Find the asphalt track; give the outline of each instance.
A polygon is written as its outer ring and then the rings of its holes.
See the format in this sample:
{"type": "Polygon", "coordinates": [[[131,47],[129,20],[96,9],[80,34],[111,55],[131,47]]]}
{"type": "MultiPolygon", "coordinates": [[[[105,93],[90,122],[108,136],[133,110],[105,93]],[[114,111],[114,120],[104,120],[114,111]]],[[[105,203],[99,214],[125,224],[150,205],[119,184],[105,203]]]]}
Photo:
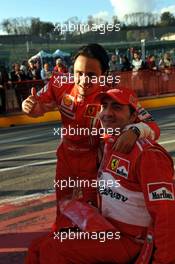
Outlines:
{"type": "MultiPolygon", "coordinates": [[[[55,215],[55,204],[54,183],[56,159],[56,149],[60,139],[57,129],[61,127],[61,123],[52,122],[52,123],[21,126],[0,129],[0,221],[0,263],[11,264],[9,263],[22,264],[26,250],[30,242],[34,237],[38,237],[40,233],[46,232],[54,221],[55,215]]],[[[155,119],[158,123],[161,129],[161,136],[159,141],[163,147],[167,149],[175,162],[175,107],[159,109],[151,111],[155,119]]]]}
{"type": "MultiPolygon", "coordinates": [[[[53,123],[23,126],[7,128],[1,128],[0,133],[0,198],[3,199],[38,193],[46,193],[50,190],[54,190],[54,182],[56,155],[56,149],[60,139],[58,135],[58,129],[62,125],[59,123],[53,123]]],[[[175,162],[175,107],[171,108],[153,110],[152,112],[155,119],[158,123],[161,129],[161,136],[159,141],[169,152],[174,160],[175,162]]]]}

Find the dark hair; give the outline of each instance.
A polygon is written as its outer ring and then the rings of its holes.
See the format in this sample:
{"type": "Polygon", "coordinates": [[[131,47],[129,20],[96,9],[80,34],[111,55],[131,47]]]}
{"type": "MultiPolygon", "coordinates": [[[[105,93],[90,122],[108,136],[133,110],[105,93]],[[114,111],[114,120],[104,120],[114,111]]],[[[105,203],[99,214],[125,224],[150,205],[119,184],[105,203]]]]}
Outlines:
{"type": "Polygon", "coordinates": [[[109,60],[108,55],[106,51],[101,45],[94,43],[86,45],[80,47],[74,57],[74,60],[76,60],[78,56],[82,55],[83,56],[90,58],[92,58],[96,59],[100,62],[102,73],[105,73],[109,68],[109,60]]]}

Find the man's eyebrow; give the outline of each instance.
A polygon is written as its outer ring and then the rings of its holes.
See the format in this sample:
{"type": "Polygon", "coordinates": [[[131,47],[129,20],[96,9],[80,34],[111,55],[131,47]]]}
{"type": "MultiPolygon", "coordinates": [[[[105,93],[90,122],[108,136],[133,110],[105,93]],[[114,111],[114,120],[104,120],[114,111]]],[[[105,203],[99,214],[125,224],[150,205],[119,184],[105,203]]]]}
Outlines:
{"type": "Polygon", "coordinates": [[[82,70],[78,70],[77,68],[76,72],[84,72],[85,75],[96,75],[96,73],[94,72],[85,72],[82,70]]]}
{"type": "Polygon", "coordinates": [[[114,105],[123,106],[123,105],[117,102],[113,102],[112,105],[114,105]]]}
{"type": "Polygon", "coordinates": [[[104,99],[102,99],[101,102],[101,104],[106,104],[108,102],[104,99]]]}

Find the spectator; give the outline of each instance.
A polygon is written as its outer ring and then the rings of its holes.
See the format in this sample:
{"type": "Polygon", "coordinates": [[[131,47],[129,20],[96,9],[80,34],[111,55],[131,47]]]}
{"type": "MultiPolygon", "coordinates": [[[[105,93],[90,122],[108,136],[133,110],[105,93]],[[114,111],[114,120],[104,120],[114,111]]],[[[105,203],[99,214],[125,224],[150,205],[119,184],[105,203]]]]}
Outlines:
{"type": "Polygon", "coordinates": [[[126,57],[128,56],[122,56],[121,61],[122,62],[121,65],[121,71],[127,71],[131,70],[131,63],[130,63],[128,58],[126,57]]]}
{"type": "Polygon", "coordinates": [[[109,71],[112,72],[119,71],[121,67],[120,63],[118,61],[118,56],[114,54],[111,56],[111,60],[109,62],[109,71]]]}
{"type": "Polygon", "coordinates": [[[140,54],[138,52],[134,52],[133,57],[132,64],[132,68],[133,72],[137,72],[139,70],[144,68],[144,63],[142,59],[141,58],[140,54]]]}
{"type": "MultiPolygon", "coordinates": [[[[27,79],[27,77],[23,71],[21,70],[20,69],[20,64],[16,63],[12,66],[12,70],[10,74],[10,78],[12,82],[19,82],[23,81],[27,79]]],[[[20,108],[22,99],[21,90],[19,88],[19,83],[18,85],[17,83],[12,85],[13,89],[11,90],[15,90],[15,92],[13,96],[12,95],[13,99],[16,95],[18,108],[20,108]]]]}
{"type": "Polygon", "coordinates": [[[163,69],[169,68],[173,66],[173,63],[170,53],[166,52],[168,53],[165,53],[162,59],[160,60],[159,65],[160,68],[163,69]]]}
{"type": "Polygon", "coordinates": [[[134,52],[133,56],[132,65],[132,88],[136,91],[139,96],[141,96],[143,92],[144,88],[144,82],[143,77],[140,71],[140,70],[144,69],[144,63],[142,59],[141,58],[140,54],[138,52],[134,52]]]}
{"type": "Polygon", "coordinates": [[[164,94],[165,93],[169,91],[169,83],[171,74],[172,70],[171,72],[171,68],[173,65],[173,61],[171,57],[170,53],[166,52],[168,53],[165,53],[163,57],[160,61],[159,63],[159,67],[162,71],[162,76],[161,74],[162,79],[160,93],[162,90],[164,94]]]}
{"type": "Polygon", "coordinates": [[[65,73],[69,72],[68,71],[67,67],[65,66],[61,58],[58,58],[56,61],[56,66],[54,68],[54,72],[65,73]]]}
{"type": "Polygon", "coordinates": [[[41,71],[41,78],[46,84],[47,82],[51,77],[52,73],[49,69],[49,64],[47,63],[45,63],[44,66],[41,71]]]}
{"type": "Polygon", "coordinates": [[[9,79],[8,74],[4,66],[1,65],[0,68],[0,114],[5,113],[6,111],[6,93],[5,91],[6,87],[6,83],[7,83],[9,79]]]}
{"type": "Polygon", "coordinates": [[[151,70],[157,70],[156,59],[154,55],[150,55],[146,61],[146,63],[145,68],[151,70]]]}
{"type": "Polygon", "coordinates": [[[15,62],[14,67],[10,74],[11,80],[13,82],[22,81],[26,79],[26,76],[24,72],[20,70],[20,64],[16,63],[15,62]]]}
{"type": "Polygon", "coordinates": [[[21,64],[20,69],[23,73],[24,71],[24,73],[27,77],[28,71],[28,64],[26,60],[24,60],[21,64]]]}
{"type": "Polygon", "coordinates": [[[40,70],[38,65],[31,61],[29,63],[28,75],[28,79],[31,80],[36,80],[41,79],[40,70]]]}

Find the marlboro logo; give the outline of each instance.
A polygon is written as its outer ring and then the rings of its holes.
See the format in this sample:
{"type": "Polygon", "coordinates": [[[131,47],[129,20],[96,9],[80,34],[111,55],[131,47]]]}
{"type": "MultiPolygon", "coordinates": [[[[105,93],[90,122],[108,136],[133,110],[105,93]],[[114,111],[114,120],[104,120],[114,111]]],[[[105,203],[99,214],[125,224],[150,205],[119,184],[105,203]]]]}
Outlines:
{"type": "Polygon", "coordinates": [[[150,201],[165,200],[174,200],[174,193],[173,184],[171,183],[159,182],[161,183],[154,183],[148,184],[148,193],[149,199],[150,201]]]}

